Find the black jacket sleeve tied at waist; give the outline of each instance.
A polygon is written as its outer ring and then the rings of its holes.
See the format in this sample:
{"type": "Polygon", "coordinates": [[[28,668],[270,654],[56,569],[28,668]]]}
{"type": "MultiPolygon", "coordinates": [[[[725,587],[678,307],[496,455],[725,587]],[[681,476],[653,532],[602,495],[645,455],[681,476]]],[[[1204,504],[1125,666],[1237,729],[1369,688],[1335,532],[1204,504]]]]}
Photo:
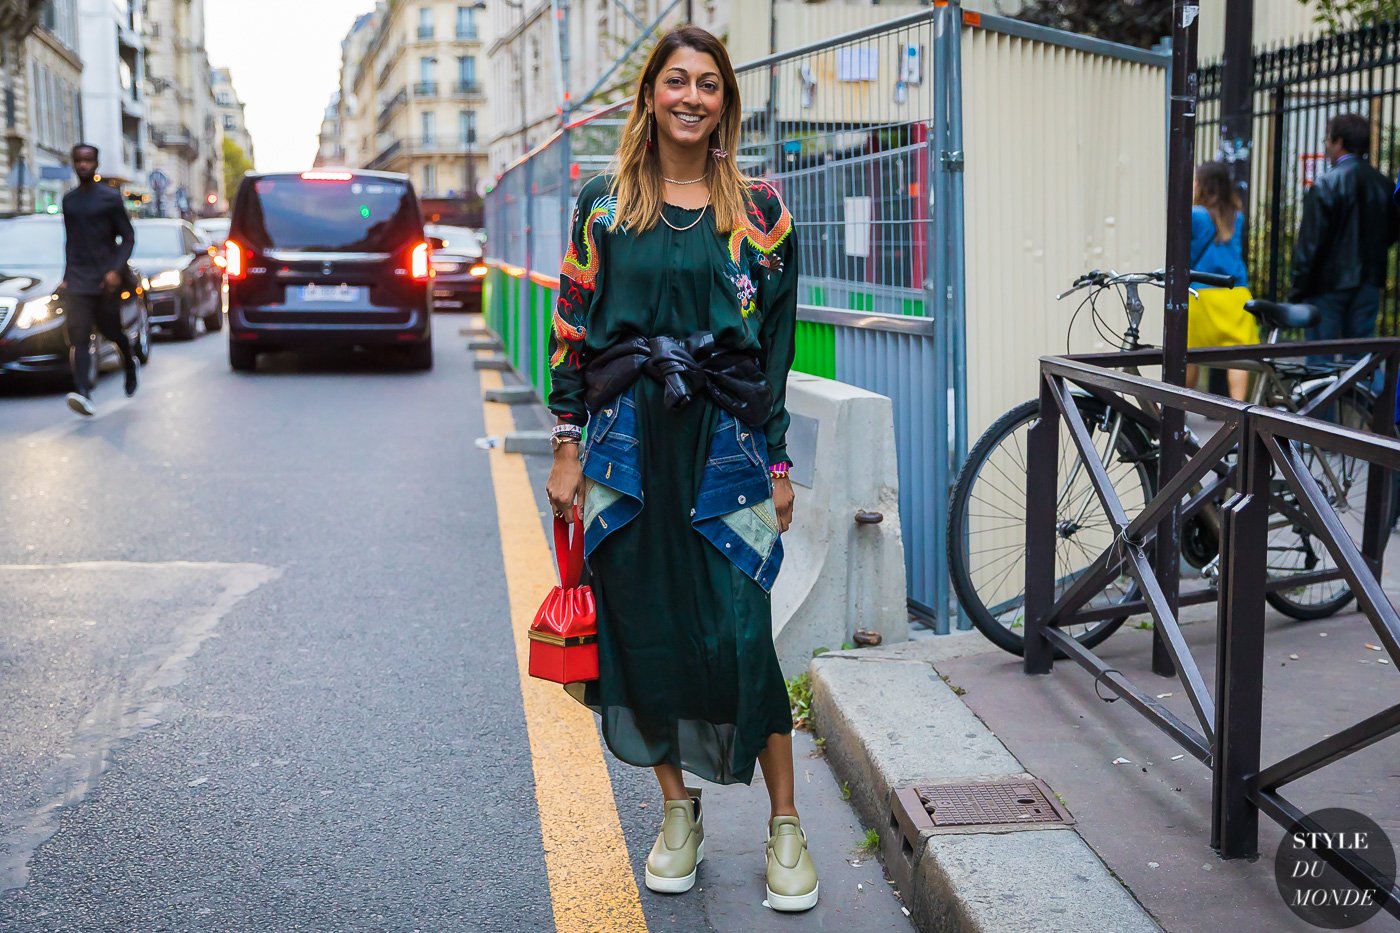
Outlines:
{"type": "Polygon", "coordinates": [[[717,349],[712,333],[698,332],[682,340],[664,336],[649,338],[638,336],[620,341],[587,362],[585,372],[587,408],[595,410],[624,393],[643,372],[664,385],[664,404],[673,409],[687,405],[696,393],[704,391],[721,407],[749,426],[761,429],[771,414],[772,392],[755,354],[750,351],[717,349]]]}

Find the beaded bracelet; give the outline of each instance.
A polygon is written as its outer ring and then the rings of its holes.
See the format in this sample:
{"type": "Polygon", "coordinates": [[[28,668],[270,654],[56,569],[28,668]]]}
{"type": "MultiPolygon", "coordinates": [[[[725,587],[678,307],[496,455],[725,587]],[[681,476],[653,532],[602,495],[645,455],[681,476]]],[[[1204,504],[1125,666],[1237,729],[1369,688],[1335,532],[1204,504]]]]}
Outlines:
{"type": "Polygon", "coordinates": [[[785,461],[769,465],[769,474],[772,479],[779,479],[788,478],[790,472],[792,467],[791,463],[785,461]]]}

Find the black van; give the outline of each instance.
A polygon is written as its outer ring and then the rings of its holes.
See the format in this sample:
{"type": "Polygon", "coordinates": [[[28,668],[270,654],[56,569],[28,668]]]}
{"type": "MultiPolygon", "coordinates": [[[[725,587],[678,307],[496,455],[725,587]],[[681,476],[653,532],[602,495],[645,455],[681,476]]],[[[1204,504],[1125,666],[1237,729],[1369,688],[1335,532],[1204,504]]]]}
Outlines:
{"type": "Polygon", "coordinates": [[[418,200],[406,175],[357,170],[249,174],[241,185],[233,209],[225,256],[228,285],[229,362],[234,370],[253,370],[260,352],[332,347],[399,348],[414,369],[431,370],[432,262],[418,200]]]}

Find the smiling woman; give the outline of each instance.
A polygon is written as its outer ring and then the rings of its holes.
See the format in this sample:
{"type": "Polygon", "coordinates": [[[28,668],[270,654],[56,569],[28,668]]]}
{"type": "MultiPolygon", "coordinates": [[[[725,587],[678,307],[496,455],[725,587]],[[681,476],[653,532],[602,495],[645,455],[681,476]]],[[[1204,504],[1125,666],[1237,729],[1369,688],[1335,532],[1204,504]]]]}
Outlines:
{"type": "Polygon", "coordinates": [[[792,517],[793,491],[788,477],[786,383],[793,360],[797,274],[792,220],[774,185],[742,176],[736,157],[742,107],[728,52],[712,34],[688,25],[666,33],[646,61],[612,174],[590,180],[580,193],[563,268],[550,348],[555,454],[547,495],[559,520],[580,508],[598,625],[598,678],[566,689],[601,715],[602,733],[611,752],[629,765],[653,768],[665,802],[661,832],[645,864],[645,883],[653,892],[680,893],[692,889],[705,851],[701,791],[685,785],[683,770],[716,784],[750,783],[759,764],[769,798],[766,904],[777,910],[803,911],[817,904],[818,882],[794,801],[790,706],[773,644],[769,594],[784,557],[780,538],[792,517]],[[589,435],[580,459],[583,423],[589,435]]]}

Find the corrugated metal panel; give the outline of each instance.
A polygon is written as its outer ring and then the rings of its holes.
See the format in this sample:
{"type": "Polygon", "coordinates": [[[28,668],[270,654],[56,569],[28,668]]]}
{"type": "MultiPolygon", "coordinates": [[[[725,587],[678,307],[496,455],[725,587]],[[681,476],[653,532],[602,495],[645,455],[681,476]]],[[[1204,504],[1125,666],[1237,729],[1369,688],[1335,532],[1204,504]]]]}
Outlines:
{"type": "MultiPolygon", "coordinates": [[[[1165,248],[1165,70],[973,28],[964,32],[963,48],[967,283],[968,398],[969,436],[975,439],[1000,413],[1035,395],[1039,356],[1066,350],[1066,334],[1077,303],[1053,299],[1079,275],[1093,268],[1139,271],[1162,267],[1165,248]]],[[[1075,327],[1076,351],[1103,346],[1089,320],[1075,327]]],[[[1160,300],[1148,289],[1149,316],[1143,330],[1148,340],[1160,330],[1160,300]]],[[[1121,309],[1104,307],[1113,322],[1122,323],[1121,309]]]]}
{"type": "Polygon", "coordinates": [[[932,406],[943,401],[934,399],[934,368],[941,358],[929,337],[835,326],[836,380],[891,397],[897,450],[900,506],[909,597],[928,607],[945,603],[946,587],[936,574],[938,548],[943,547],[941,529],[946,519],[946,493],[935,488],[930,468],[937,449],[929,427],[933,422],[932,406]]]}

